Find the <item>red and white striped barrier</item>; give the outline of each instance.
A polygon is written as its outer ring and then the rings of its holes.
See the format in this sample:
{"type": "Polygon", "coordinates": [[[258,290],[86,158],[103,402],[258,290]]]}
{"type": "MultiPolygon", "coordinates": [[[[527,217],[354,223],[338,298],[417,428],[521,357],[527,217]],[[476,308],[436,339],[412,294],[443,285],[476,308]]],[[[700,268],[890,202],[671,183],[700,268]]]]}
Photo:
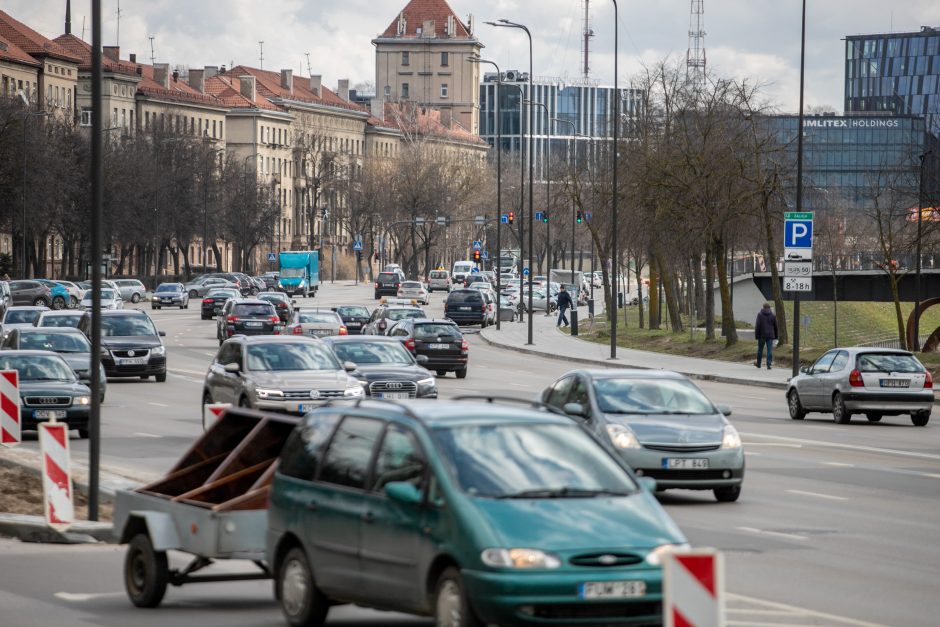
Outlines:
{"type": "Polygon", "coordinates": [[[215,403],[211,404],[203,404],[203,427],[204,431],[219,418],[224,411],[232,406],[230,403],[215,403]],[[207,418],[211,418],[211,420],[207,422],[207,418]]]}
{"type": "Polygon", "coordinates": [[[684,552],[674,552],[666,554],[663,561],[663,582],[665,627],[721,627],[725,624],[724,613],[724,576],[723,557],[716,549],[697,549],[684,552]]]}
{"type": "Polygon", "coordinates": [[[73,494],[70,470],[69,437],[68,439],[69,428],[66,423],[50,422],[41,422],[39,426],[39,437],[42,456],[42,475],[45,519],[47,524],[58,531],[66,531],[74,520],[73,494]]]}
{"type": "Polygon", "coordinates": [[[18,386],[18,372],[14,370],[2,370],[0,374],[0,445],[7,447],[13,447],[21,443],[21,429],[20,396],[18,386]]]}

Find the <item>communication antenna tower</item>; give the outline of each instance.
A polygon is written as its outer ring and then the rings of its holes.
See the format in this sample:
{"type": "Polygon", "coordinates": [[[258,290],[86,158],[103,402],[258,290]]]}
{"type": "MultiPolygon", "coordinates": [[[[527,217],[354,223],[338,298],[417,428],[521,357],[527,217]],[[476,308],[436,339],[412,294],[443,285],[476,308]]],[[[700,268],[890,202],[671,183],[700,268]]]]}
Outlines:
{"type": "Polygon", "coordinates": [[[691,0],[691,9],[689,35],[689,45],[687,55],[687,78],[697,82],[704,79],[706,67],[706,53],[704,45],[705,34],[704,27],[704,0],[691,0]]]}
{"type": "Polygon", "coordinates": [[[154,43],[155,36],[148,36],[149,42],[150,40],[151,55],[150,56],[151,64],[152,66],[155,62],[154,43]]]}
{"type": "Polygon", "coordinates": [[[583,75],[586,80],[589,76],[590,69],[589,65],[590,39],[594,36],[594,32],[591,26],[589,8],[590,0],[582,0],[582,4],[584,12],[583,33],[583,75]]]}
{"type": "Polygon", "coordinates": [[[263,52],[263,47],[264,41],[259,41],[260,52],[259,59],[259,69],[263,69],[263,61],[264,57],[263,52]]]}
{"type": "Polygon", "coordinates": [[[307,62],[308,76],[312,76],[312,68],[310,60],[310,54],[311,53],[307,52],[305,54],[307,62]]]}

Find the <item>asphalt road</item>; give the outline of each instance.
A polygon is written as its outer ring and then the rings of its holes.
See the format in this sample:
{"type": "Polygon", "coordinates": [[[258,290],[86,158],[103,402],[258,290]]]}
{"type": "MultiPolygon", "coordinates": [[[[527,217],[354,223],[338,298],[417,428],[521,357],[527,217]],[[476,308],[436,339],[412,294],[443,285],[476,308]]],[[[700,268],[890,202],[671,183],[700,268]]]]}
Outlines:
{"type": "MultiPolygon", "coordinates": [[[[940,614],[937,502],[940,495],[940,422],[916,429],[906,417],[888,418],[878,424],[835,425],[829,416],[811,414],[803,423],[789,420],[781,391],[757,387],[702,383],[713,401],[733,405],[732,420],[744,438],[748,468],[741,500],[733,504],[716,504],[710,492],[667,492],[660,499],[695,546],[715,546],[725,552],[729,625],[935,625],[940,614]]],[[[10,625],[282,625],[268,582],[209,584],[170,589],[160,610],[136,611],[125,598],[120,576],[122,546],[35,546],[0,540],[0,625],[10,625]]],[[[166,383],[111,380],[103,412],[103,467],[143,480],[165,471],[200,432],[201,384],[208,364],[217,349],[213,322],[201,321],[195,304],[188,310],[151,311],[159,329],[166,331],[170,374],[166,383]]],[[[469,377],[459,381],[451,374],[438,381],[442,397],[483,392],[532,398],[570,366],[565,363],[490,348],[468,330],[471,345],[469,377]]],[[[299,305],[373,304],[371,289],[346,283],[324,286],[316,299],[298,299],[299,305]]],[[[416,619],[344,606],[331,613],[331,625],[428,624],[416,619]]],[[[86,458],[87,442],[72,438],[73,457],[80,462],[86,458]]],[[[429,311],[440,315],[443,295],[435,294],[429,311]]],[[[244,570],[242,564],[230,563],[219,567],[244,570]]]]}

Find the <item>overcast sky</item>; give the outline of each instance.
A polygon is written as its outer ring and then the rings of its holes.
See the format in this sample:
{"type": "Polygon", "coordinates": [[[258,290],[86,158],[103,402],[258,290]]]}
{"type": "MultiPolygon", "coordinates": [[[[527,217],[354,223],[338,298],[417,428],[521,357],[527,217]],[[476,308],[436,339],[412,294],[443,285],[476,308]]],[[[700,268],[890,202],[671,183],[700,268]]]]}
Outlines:
{"type": "MultiPolygon", "coordinates": [[[[122,58],[135,51],[140,61],[149,61],[152,34],[156,61],[192,67],[239,64],[259,65],[259,41],[264,40],[264,69],[292,68],[307,75],[306,52],[310,53],[313,74],[323,74],[325,85],[334,86],[339,78],[349,78],[352,84],[375,79],[373,38],[391,23],[408,0],[122,0],[120,27],[122,58]]],[[[800,0],[705,0],[705,45],[709,67],[719,73],[763,82],[767,96],[783,111],[795,111],[798,106],[800,24],[800,0]]],[[[528,48],[523,32],[487,26],[484,21],[505,18],[526,24],[534,34],[535,75],[577,78],[581,73],[581,38],[583,11],[581,0],[450,0],[455,13],[464,19],[472,13],[476,20],[476,34],[485,46],[483,55],[506,69],[528,69],[528,48]]],[[[828,105],[841,112],[843,105],[844,44],[840,39],[847,34],[917,31],[921,25],[940,26],[940,0],[908,0],[900,4],[883,0],[809,0],[807,21],[806,106],[828,105]]],[[[690,0],[620,0],[620,80],[624,85],[643,63],[651,63],[669,55],[684,58],[688,47],[690,0]]],[[[596,34],[591,43],[592,77],[609,84],[613,78],[613,3],[608,0],[591,1],[591,23],[596,34]]],[[[0,0],[0,8],[52,39],[63,32],[65,0],[0,0]]],[[[85,19],[85,38],[90,41],[90,1],[72,0],[72,30],[80,37],[85,19]]],[[[101,0],[105,13],[103,32],[106,46],[117,43],[117,0],[101,0]]]]}

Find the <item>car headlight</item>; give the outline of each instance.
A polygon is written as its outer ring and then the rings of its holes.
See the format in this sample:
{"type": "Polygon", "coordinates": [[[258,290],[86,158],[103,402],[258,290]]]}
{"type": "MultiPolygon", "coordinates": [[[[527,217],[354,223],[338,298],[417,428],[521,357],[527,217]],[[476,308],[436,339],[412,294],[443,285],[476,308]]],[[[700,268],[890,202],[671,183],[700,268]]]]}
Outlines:
{"type": "Polygon", "coordinates": [[[364,394],[363,385],[358,381],[352,384],[348,384],[344,392],[344,397],[349,398],[355,398],[362,397],[364,394]]]}
{"type": "Polygon", "coordinates": [[[81,396],[79,397],[75,397],[74,399],[74,403],[78,405],[88,405],[90,402],[90,397],[88,396],[81,396]]]}
{"type": "Polygon", "coordinates": [[[631,430],[624,426],[616,424],[610,424],[606,427],[609,438],[616,448],[621,449],[632,449],[641,448],[635,435],[631,430]]]}
{"type": "Polygon", "coordinates": [[[151,349],[151,355],[154,356],[165,356],[166,352],[165,346],[158,346],[151,349]]]}
{"type": "Polygon", "coordinates": [[[269,389],[259,388],[255,390],[259,399],[282,399],[284,395],[282,390],[274,389],[269,389]]]}
{"type": "Polygon", "coordinates": [[[661,566],[665,554],[672,552],[679,552],[688,550],[691,547],[687,544],[665,544],[657,547],[652,550],[646,555],[645,560],[648,564],[655,566],[661,566]]]}
{"type": "Polygon", "coordinates": [[[734,449],[739,448],[743,445],[739,434],[733,426],[729,425],[725,427],[721,447],[724,449],[734,449]]]}
{"type": "Polygon", "coordinates": [[[432,377],[427,378],[416,381],[418,386],[428,386],[432,387],[436,385],[436,380],[432,377]]]}
{"type": "Polygon", "coordinates": [[[506,549],[491,548],[483,551],[481,555],[481,559],[485,565],[498,568],[531,569],[551,569],[560,567],[561,561],[557,556],[537,549],[516,548],[506,549]]]}

